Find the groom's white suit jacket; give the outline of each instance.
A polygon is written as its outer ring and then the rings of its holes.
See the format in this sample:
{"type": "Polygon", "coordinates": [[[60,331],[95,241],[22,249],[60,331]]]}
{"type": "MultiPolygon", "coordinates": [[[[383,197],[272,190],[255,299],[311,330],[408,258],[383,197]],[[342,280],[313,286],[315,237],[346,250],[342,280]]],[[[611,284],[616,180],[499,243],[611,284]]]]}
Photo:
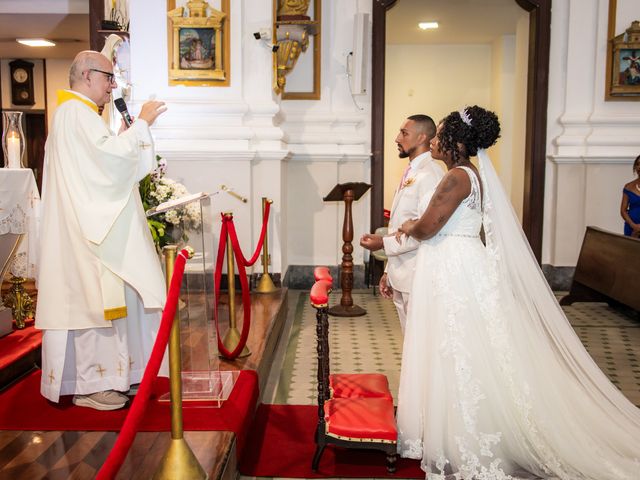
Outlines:
{"type": "Polygon", "coordinates": [[[402,243],[398,243],[392,234],[407,220],[419,218],[422,212],[420,206],[426,207],[437,185],[444,175],[444,171],[432,158],[429,151],[414,158],[411,162],[411,168],[406,178],[398,188],[393,200],[389,225],[389,236],[385,236],[383,240],[385,253],[388,258],[386,269],[389,284],[396,290],[406,293],[410,292],[419,242],[413,238],[402,237],[402,243]]]}

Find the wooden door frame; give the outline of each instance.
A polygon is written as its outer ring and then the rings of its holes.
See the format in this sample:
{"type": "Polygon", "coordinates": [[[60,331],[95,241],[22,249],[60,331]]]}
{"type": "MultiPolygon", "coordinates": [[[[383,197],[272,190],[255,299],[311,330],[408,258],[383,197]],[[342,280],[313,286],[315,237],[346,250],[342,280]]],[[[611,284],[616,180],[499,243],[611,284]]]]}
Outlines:
{"type": "MultiPolygon", "coordinates": [[[[520,7],[529,12],[529,42],[528,65],[526,121],[525,161],[523,203],[523,228],[536,258],[541,261],[544,203],[548,87],[551,14],[551,0],[514,0],[520,7]]],[[[383,226],[384,192],[384,111],[386,36],[386,12],[397,3],[397,0],[372,0],[372,100],[371,123],[371,231],[383,226]]]]}

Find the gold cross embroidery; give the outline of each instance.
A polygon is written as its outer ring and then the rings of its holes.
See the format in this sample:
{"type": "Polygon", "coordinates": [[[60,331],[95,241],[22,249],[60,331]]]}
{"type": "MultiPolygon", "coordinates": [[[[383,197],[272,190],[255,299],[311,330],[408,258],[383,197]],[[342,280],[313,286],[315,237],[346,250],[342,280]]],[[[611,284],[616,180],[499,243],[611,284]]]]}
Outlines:
{"type": "Polygon", "coordinates": [[[123,370],[124,370],[121,362],[118,362],[118,368],[117,370],[119,375],[122,376],[123,372],[123,370]]]}
{"type": "Polygon", "coordinates": [[[100,374],[101,378],[103,377],[104,372],[106,372],[106,370],[102,368],[103,367],[99,364],[96,370],[96,372],[100,374]]]}
{"type": "Polygon", "coordinates": [[[50,384],[54,384],[53,383],[55,379],[54,373],[53,372],[53,368],[48,376],[49,380],[50,380],[50,384]]]}
{"type": "Polygon", "coordinates": [[[145,149],[151,147],[151,145],[150,143],[146,143],[142,141],[139,142],[139,147],[143,149],[145,149]]]}
{"type": "Polygon", "coordinates": [[[133,368],[132,367],[135,362],[130,355],[129,360],[129,369],[133,368]]]}

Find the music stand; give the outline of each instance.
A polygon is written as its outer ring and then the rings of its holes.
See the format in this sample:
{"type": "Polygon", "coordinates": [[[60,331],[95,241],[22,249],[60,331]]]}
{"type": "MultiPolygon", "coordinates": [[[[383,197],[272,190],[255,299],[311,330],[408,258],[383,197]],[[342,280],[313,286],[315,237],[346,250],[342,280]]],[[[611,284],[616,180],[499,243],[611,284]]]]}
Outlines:
{"type": "Polygon", "coordinates": [[[328,309],[328,313],[333,316],[346,317],[362,316],[366,314],[366,310],[359,306],[354,304],[351,294],[353,287],[353,259],[352,255],[353,249],[352,243],[353,237],[352,202],[359,200],[362,196],[372,185],[362,182],[348,182],[350,183],[337,184],[322,201],[344,201],[345,205],[345,210],[342,235],[344,243],[342,249],[343,254],[341,266],[341,284],[342,294],[339,305],[336,305],[328,309]]]}

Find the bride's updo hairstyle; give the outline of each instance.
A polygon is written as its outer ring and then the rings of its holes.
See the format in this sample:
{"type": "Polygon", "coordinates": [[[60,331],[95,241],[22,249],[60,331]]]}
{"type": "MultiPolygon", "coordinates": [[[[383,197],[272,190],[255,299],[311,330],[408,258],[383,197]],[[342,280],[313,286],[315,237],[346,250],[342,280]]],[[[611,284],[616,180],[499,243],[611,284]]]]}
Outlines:
{"type": "Polygon", "coordinates": [[[500,135],[500,124],[498,118],[494,113],[476,105],[451,113],[441,121],[442,127],[438,135],[441,152],[451,152],[454,165],[462,160],[477,155],[478,149],[485,149],[495,144],[500,135]]]}

